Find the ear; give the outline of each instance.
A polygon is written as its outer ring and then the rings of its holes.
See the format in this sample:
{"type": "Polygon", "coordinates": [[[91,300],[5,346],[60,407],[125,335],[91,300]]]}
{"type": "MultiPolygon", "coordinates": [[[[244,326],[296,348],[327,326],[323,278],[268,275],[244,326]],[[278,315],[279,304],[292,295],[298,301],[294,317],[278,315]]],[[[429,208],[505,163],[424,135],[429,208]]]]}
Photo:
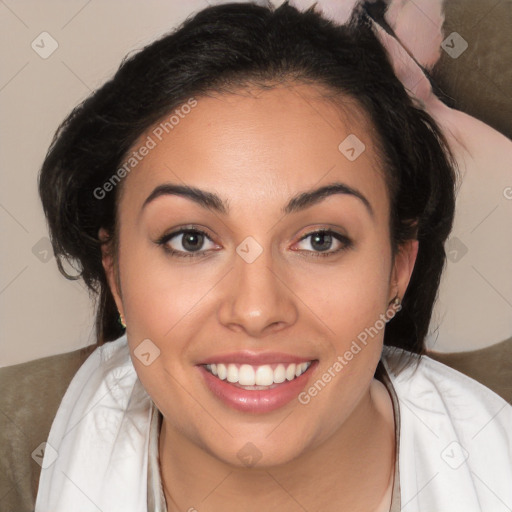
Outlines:
{"type": "Polygon", "coordinates": [[[101,247],[102,253],[102,263],[106,276],[109,287],[116,303],[117,308],[123,319],[125,318],[121,294],[118,270],[116,264],[113,243],[110,239],[109,233],[103,228],[99,228],[98,235],[99,239],[102,243],[101,247]]]}
{"type": "Polygon", "coordinates": [[[390,285],[390,295],[387,302],[390,302],[396,296],[402,299],[407,289],[414,267],[417,256],[419,243],[418,240],[407,240],[403,245],[401,245],[395,257],[391,274],[390,285]]]}

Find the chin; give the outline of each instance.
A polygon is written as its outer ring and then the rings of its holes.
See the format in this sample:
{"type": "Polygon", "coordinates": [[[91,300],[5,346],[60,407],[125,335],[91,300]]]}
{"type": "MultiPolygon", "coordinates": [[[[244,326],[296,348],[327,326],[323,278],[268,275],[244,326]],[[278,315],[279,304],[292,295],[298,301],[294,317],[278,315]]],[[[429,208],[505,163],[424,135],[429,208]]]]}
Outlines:
{"type": "Polygon", "coordinates": [[[215,458],[238,469],[265,469],[288,464],[302,455],[311,443],[312,436],[305,433],[303,429],[299,429],[296,421],[290,421],[291,417],[284,420],[281,427],[274,425],[258,426],[256,434],[254,425],[249,428],[241,426],[240,430],[249,431],[245,434],[241,432],[222,438],[228,442],[220,444],[218,437],[202,446],[215,458]],[[290,436],[290,427],[295,431],[290,436]]]}

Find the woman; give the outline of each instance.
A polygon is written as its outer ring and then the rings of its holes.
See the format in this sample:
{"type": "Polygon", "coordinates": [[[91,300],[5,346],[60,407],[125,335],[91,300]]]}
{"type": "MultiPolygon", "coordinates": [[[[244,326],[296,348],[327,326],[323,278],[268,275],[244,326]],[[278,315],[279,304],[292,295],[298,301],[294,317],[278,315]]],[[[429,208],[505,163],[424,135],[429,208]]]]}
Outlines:
{"type": "Polygon", "coordinates": [[[512,407],[486,387],[421,355],[445,259],[444,244],[453,223],[455,175],[453,160],[436,123],[406,94],[362,9],[344,26],[335,26],[312,10],[301,13],[286,3],[276,10],[249,4],[227,4],[203,10],[180,27],[124,62],[115,77],[74,110],[58,131],[40,174],[40,192],[61,272],[63,259],[76,260],[85,283],[99,295],[97,319],[98,347],[81,368],[66,393],[51,429],[35,511],[94,510],[269,510],[438,511],[510,509],[512,407]]]}

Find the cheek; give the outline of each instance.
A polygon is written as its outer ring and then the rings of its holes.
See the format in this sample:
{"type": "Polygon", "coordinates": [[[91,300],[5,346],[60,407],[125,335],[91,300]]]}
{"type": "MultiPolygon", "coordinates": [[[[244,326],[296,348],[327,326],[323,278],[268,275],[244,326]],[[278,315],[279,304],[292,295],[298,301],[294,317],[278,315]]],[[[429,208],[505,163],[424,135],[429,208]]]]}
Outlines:
{"type": "Polygon", "coordinates": [[[159,339],[164,339],[170,337],[178,324],[189,315],[193,315],[202,298],[207,292],[209,288],[209,281],[203,269],[198,266],[181,265],[167,257],[161,248],[152,248],[139,242],[132,245],[138,248],[130,252],[129,256],[124,258],[121,264],[121,273],[123,296],[127,323],[131,328],[131,332],[141,336],[159,339]]]}
{"type": "Polygon", "coordinates": [[[327,346],[316,378],[299,398],[300,403],[304,405],[312,416],[316,415],[324,418],[321,428],[326,432],[333,432],[348,416],[366,392],[374,376],[374,372],[380,358],[386,322],[382,320],[388,308],[389,274],[391,263],[390,254],[384,251],[378,241],[374,241],[355,252],[338,266],[329,269],[323,268],[314,273],[310,272],[301,292],[309,304],[315,305],[315,310],[325,326],[327,346]]]}
{"type": "Polygon", "coordinates": [[[369,242],[345,254],[339,262],[332,265],[310,265],[301,272],[302,277],[298,281],[295,289],[306,305],[322,319],[331,335],[341,344],[354,337],[362,330],[374,324],[380,314],[386,311],[389,287],[390,256],[375,242],[369,242]]]}
{"type": "Polygon", "coordinates": [[[380,317],[387,312],[391,260],[384,241],[374,238],[357,248],[337,265],[327,268],[319,265],[315,271],[310,271],[299,294],[320,318],[325,327],[325,356],[319,368],[318,379],[329,383],[325,385],[316,381],[312,383],[312,388],[305,390],[304,403],[308,403],[318,414],[329,415],[329,419],[324,422],[324,429],[335,429],[357,403],[370,384],[381,353],[386,323],[380,317]],[[339,404],[338,412],[333,414],[332,403],[339,404]]]}
{"type": "Polygon", "coordinates": [[[131,238],[131,234],[127,234],[120,248],[120,269],[123,303],[127,328],[127,336],[136,370],[143,385],[156,402],[158,393],[165,389],[169,389],[172,379],[171,374],[180,378],[189,338],[193,335],[190,322],[194,317],[197,305],[207,290],[204,280],[191,281],[192,273],[181,270],[179,266],[171,263],[159,248],[150,246],[151,242],[146,242],[142,239],[131,238]],[[154,360],[150,365],[140,364],[136,359],[145,343],[148,348],[145,352],[149,352],[154,360]]]}
{"type": "Polygon", "coordinates": [[[134,250],[123,252],[120,267],[123,301],[127,326],[127,336],[135,369],[142,384],[160,410],[173,412],[178,416],[180,410],[191,409],[191,404],[181,386],[190,379],[190,369],[187,363],[190,340],[194,338],[197,328],[196,313],[199,302],[209,289],[203,279],[191,280],[195,272],[186,272],[159,253],[160,249],[154,249],[144,245],[143,241],[138,240],[131,243],[126,236],[126,247],[134,247],[134,250]],[[143,348],[145,353],[149,353],[150,365],[140,357],[143,348]],[[169,396],[174,397],[169,404],[169,396]]]}

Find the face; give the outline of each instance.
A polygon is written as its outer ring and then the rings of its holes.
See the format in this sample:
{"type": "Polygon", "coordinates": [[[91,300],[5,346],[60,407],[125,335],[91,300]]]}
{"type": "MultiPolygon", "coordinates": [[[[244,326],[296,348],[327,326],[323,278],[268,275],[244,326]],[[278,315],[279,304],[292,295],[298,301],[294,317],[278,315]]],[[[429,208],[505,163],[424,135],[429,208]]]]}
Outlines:
{"type": "Polygon", "coordinates": [[[313,86],[295,84],[271,89],[196,98],[197,104],[159,141],[158,124],[141,137],[134,150],[151,139],[156,143],[125,179],[118,209],[119,230],[118,269],[121,288],[117,288],[113,260],[105,253],[104,266],[119,309],[125,320],[133,362],[141,382],[164,416],[167,427],[185,443],[230,464],[243,465],[243,450],[260,454],[262,464],[271,465],[289,462],[324,442],[347,423],[365,401],[381,352],[385,320],[394,314],[387,305],[396,295],[403,297],[413,268],[417,245],[411,243],[392,259],[389,228],[389,199],[368,124],[352,103],[346,103],[350,116],[341,115],[313,86]],[[247,390],[233,380],[265,387],[247,390]]]}

